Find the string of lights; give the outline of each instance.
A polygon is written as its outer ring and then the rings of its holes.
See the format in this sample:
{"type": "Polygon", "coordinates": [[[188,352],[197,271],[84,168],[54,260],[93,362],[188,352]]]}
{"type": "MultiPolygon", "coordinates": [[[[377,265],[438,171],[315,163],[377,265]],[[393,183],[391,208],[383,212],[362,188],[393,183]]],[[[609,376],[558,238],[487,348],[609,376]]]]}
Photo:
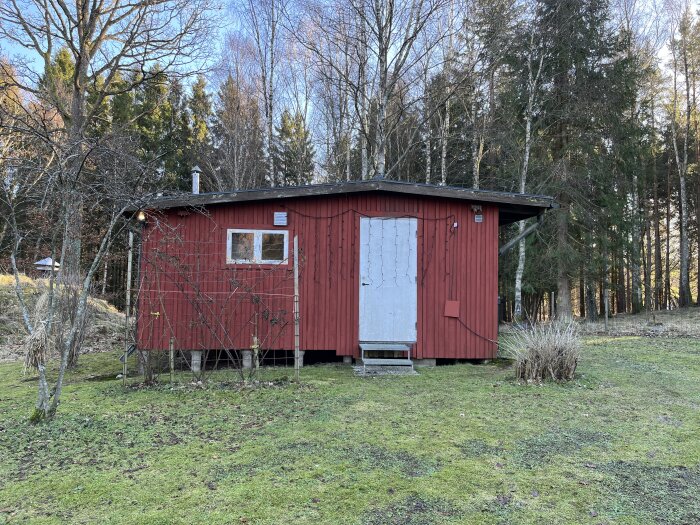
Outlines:
{"type": "MultiPolygon", "coordinates": [[[[289,353],[276,353],[282,348],[292,348],[294,285],[291,256],[274,264],[227,264],[226,227],[209,216],[209,224],[195,232],[160,221],[153,223],[145,232],[148,249],[142,253],[141,271],[136,292],[139,307],[138,326],[140,340],[149,342],[152,349],[165,351],[172,343],[185,360],[186,351],[205,350],[205,361],[213,350],[214,360],[241,364],[241,351],[256,348],[258,357],[275,366],[289,366],[289,353]],[[206,238],[191,238],[204,233],[206,238]]],[[[299,254],[300,277],[317,283],[324,281],[331,290],[339,280],[356,280],[357,245],[362,242],[354,232],[354,217],[368,218],[370,231],[379,236],[382,249],[376,252],[369,245],[368,266],[370,274],[377,264],[381,282],[374,284],[400,286],[405,278],[414,277],[406,259],[419,258],[419,276],[423,285],[437,253],[444,250],[438,274],[447,284],[448,299],[456,291],[459,268],[459,252],[450,245],[457,235],[457,223],[454,213],[438,217],[417,217],[413,215],[392,215],[391,219],[409,218],[422,223],[419,240],[405,248],[399,241],[396,222],[380,222],[386,218],[352,209],[329,215],[311,215],[287,206],[290,212],[313,221],[303,226],[306,231],[299,254]],[[387,265],[386,256],[395,259],[387,265]],[[391,265],[391,275],[385,275],[391,265]]],[[[499,343],[475,331],[462,317],[455,317],[464,330],[475,337],[491,344],[499,343]]],[[[308,308],[299,315],[310,315],[312,301],[301,301],[308,308]]]]}

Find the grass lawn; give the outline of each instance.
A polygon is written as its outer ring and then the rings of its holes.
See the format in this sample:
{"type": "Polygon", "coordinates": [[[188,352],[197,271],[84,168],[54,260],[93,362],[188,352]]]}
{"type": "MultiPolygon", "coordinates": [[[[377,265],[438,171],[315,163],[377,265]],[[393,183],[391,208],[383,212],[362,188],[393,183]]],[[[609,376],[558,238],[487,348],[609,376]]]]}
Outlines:
{"type": "MultiPolygon", "coordinates": [[[[87,379],[121,371],[116,353],[86,355],[68,383],[56,421],[33,428],[27,420],[33,406],[35,382],[22,376],[20,363],[0,364],[0,523],[203,524],[231,523],[358,524],[500,523],[681,524],[700,523],[700,349],[699,340],[630,337],[614,339],[588,338],[576,382],[566,385],[523,386],[512,382],[512,370],[502,365],[458,365],[421,370],[419,377],[354,378],[349,367],[310,366],[302,370],[302,384],[276,382],[255,388],[216,384],[200,390],[190,386],[123,389],[120,381],[87,379]]],[[[266,379],[289,371],[265,371],[266,379]]]]}

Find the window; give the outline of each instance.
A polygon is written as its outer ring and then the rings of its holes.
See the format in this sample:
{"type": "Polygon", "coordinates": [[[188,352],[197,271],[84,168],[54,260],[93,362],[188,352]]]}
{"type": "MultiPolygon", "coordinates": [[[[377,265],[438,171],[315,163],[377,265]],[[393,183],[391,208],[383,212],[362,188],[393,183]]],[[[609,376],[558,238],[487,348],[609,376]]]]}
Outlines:
{"type": "Polygon", "coordinates": [[[283,230],[229,229],[227,237],[227,264],[284,264],[288,256],[288,232],[283,230]]]}

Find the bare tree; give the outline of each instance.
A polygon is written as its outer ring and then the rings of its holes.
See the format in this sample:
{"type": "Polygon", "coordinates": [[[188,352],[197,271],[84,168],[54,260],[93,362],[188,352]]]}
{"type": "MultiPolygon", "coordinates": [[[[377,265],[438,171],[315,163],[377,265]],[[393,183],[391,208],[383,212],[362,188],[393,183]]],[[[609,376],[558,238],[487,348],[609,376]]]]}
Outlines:
{"type": "MultiPolygon", "coordinates": [[[[325,60],[318,60],[315,54],[307,51],[307,56],[312,57],[311,64],[313,68],[316,87],[314,91],[317,97],[319,110],[323,117],[323,127],[321,133],[326,135],[327,156],[326,168],[336,180],[349,180],[353,179],[351,161],[354,125],[357,115],[352,106],[352,94],[347,79],[359,74],[353,55],[355,50],[352,46],[353,39],[350,32],[357,28],[346,20],[339,18],[337,29],[336,42],[322,41],[317,44],[326,48],[325,60]]],[[[312,39],[313,26],[306,26],[309,33],[303,40],[308,41],[312,39]]]]}
{"type": "MultiPolygon", "coordinates": [[[[84,268],[81,263],[83,218],[85,212],[109,196],[116,198],[115,191],[108,186],[116,182],[98,171],[109,166],[116,169],[123,163],[115,137],[97,137],[89,131],[102,117],[103,104],[112,96],[132,90],[152,77],[154,71],[200,70],[207,55],[203,35],[210,30],[208,0],[155,0],[146,3],[117,0],[109,2],[80,2],[70,5],[60,0],[13,0],[0,4],[0,39],[22,48],[30,60],[15,60],[16,73],[10,84],[33,99],[33,103],[56,113],[50,129],[39,126],[29,117],[13,125],[13,130],[40,139],[51,154],[44,157],[44,168],[55,188],[60,215],[61,297],[69,326],[61,343],[58,379],[52,396],[41,368],[37,412],[40,418],[51,418],[59,404],[64,374],[70,358],[78,355],[91,281],[110,243],[128,192],[133,185],[119,186],[121,198],[104,230],[96,253],[90,255],[84,268]],[[68,82],[60,82],[51,74],[53,61],[58,50],[65,50],[73,62],[68,82]],[[159,68],[148,67],[158,63],[159,68]]],[[[30,115],[34,112],[28,108],[24,114],[30,115]]]]}
{"type": "Polygon", "coordinates": [[[680,217],[680,250],[679,307],[689,306],[691,300],[689,273],[690,260],[689,251],[688,216],[687,176],[688,170],[688,143],[690,135],[691,115],[691,106],[688,49],[689,48],[688,35],[690,28],[690,13],[688,4],[684,3],[676,12],[672,20],[673,28],[671,32],[672,38],[670,45],[672,60],[672,102],[670,120],[672,136],[672,142],[679,181],[680,217]],[[681,67],[685,82],[685,109],[682,119],[679,119],[679,97],[678,78],[681,67]],[[683,123],[682,144],[679,145],[680,140],[678,128],[679,123],[683,123]]]}
{"type": "Polygon", "coordinates": [[[241,29],[244,36],[253,42],[259,71],[259,85],[260,101],[265,122],[265,134],[266,154],[268,166],[267,173],[270,185],[274,187],[277,183],[275,175],[273,154],[274,146],[274,121],[277,108],[278,70],[283,52],[284,41],[282,32],[284,28],[282,24],[286,9],[286,0],[247,0],[242,9],[238,9],[242,23],[241,29]]]}
{"type": "Polygon", "coordinates": [[[211,165],[208,171],[213,174],[217,191],[227,191],[264,186],[268,167],[264,157],[265,140],[264,133],[265,124],[262,119],[258,99],[258,68],[254,59],[255,52],[252,43],[236,34],[232,34],[227,37],[224,48],[224,59],[221,65],[221,78],[217,95],[214,102],[215,110],[213,129],[215,155],[209,161],[211,165]]]}
{"type": "MultiPolygon", "coordinates": [[[[651,66],[662,44],[662,35],[657,8],[654,1],[642,3],[638,0],[616,0],[614,9],[619,27],[628,37],[626,48],[627,59],[631,61],[637,59],[641,61],[644,69],[651,66]]],[[[642,301],[641,253],[643,213],[640,207],[641,202],[640,181],[638,170],[634,169],[631,175],[631,192],[628,204],[631,221],[631,251],[630,256],[632,295],[632,309],[634,313],[641,311],[642,301]]],[[[631,121],[638,123],[640,116],[640,108],[643,102],[639,97],[645,96],[641,85],[635,92],[639,94],[632,100],[632,105],[629,109],[631,121]]]]}
{"type": "MultiPolygon", "coordinates": [[[[527,79],[527,101],[524,115],[525,123],[523,155],[520,171],[519,192],[525,194],[532,143],[532,126],[534,113],[537,101],[537,97],[544,59],[544,55],[536,38],[533,26],[530,36],[526,57],[527,79]]],[[[522,317],[522,280],[525,266],[526,252],[526,244],[524,238],[519,241],[518,263],[516,271],[514,293],[514,315],[517,321],[522,317]]],[[[525,227],[525,221],[518,222],[519,234],[523,234],[525,227]]]]}
{"type": "MultiPolygon", "coordinates": [[[[448,143],[450,131],[450,122],[451,96],[445,100],[445,105],[444,116],[441,128],[441,135],[440,139],[441,145],[441,162],[440,166],[441,172],[441,185],[447,185],[447,159],[448,143]]],[[[452,73],[454,51],[454,32],[455,0],[450,0],[446,23],[447,39],[446,48],[444,52],[444,69],[446,77],[452,73]]]]}
{"type": "MultiPolygon", "coordinates": [[[[394,112],[406,110],[406,103],[392,106],[391,100],[414,76],[418,76],[422,58],[445,37],[445,33],[433,32],[433,38],[424,39],[418,47],[419,40],[447,4],[447,0],[413,0],[406,2],[364,0],[306,5],[305,16],[314,21],[313,39],[301,38],[301,43],[315,55],[317,64],[324,66],[326,73],[330,69],[344,82],[352,100],[360,141],[361,156],[367,147],[368,152],[367,167],[362,156],[362,177],[382,178],[391,176],[401,159],[390,166],[386,165],[389,138],[395,131],[400,120],[394,112]],[[349,43],[342,38],[350,39],[349,47],[353,66],[346,68],[343,63],[332,59],[336,56],[349,56],[343,52],[329,53],[329,49],[336,48],[341,50],[349,43]]],[[[417,103],[419,95],[408,102],[411,106],[417,103]]]]}

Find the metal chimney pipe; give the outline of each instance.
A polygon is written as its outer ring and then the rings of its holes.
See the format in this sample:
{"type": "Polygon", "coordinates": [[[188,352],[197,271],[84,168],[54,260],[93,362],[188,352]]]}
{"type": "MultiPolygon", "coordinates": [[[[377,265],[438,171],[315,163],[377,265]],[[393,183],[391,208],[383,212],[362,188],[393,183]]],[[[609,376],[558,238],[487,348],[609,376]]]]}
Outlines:
{"type": "Polygon", "coordinates": [[[201,169],[197,166],[192,167],[192,193],[196,195],[200,193],[200,179],[201,169]]]}

